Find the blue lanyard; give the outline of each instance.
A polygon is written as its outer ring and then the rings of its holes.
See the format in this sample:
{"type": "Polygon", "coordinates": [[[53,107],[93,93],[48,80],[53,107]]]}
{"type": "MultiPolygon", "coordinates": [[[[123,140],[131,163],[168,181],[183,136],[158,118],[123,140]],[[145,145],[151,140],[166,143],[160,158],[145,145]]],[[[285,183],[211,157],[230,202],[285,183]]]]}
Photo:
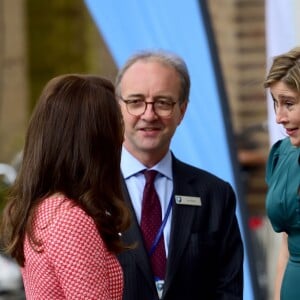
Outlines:
{"type": "Polygon", "coordinates": [[[170,214],[171,209],[173,201],[173,195],[172,195],[168,205],[167,210],[161,225],[157,233],[153,243],[149,252],[149,256],[153,256],[152,255],[157,247],[160,239],[162,237],[163,233],[163,231],[167,222],[168,218],[170,214]]]}

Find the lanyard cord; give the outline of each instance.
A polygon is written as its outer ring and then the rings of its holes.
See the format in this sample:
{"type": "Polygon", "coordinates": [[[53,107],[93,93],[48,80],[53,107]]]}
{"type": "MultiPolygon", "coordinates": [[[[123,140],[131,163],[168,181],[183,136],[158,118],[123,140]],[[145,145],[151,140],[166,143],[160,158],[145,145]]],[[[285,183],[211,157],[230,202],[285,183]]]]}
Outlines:
{"type": "Polygon", "coordinates": [[[168,205],[167,210],[161,225],[157,233],[153,243],[151,247],[149,252],[149,256],[151,257],[158,245],[159,241],[163,234],[163,231],[166,225],[167,221],[169,217],[172,206],[173,201],[173,197],[172,195],[168,205]]]}

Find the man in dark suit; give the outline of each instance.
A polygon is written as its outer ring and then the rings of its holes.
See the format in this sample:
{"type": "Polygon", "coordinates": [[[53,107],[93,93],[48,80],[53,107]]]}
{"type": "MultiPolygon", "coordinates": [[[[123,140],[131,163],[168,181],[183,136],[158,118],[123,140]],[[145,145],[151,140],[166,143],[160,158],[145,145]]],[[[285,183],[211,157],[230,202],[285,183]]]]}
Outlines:
{"type": "Polygon", "coordinates": [[[138,245],[133,249],[121,253],[118,257],[124,272],[124,290],[123,299],[128,300],[206,300],[221,299],[234,300],[243,298],[243,246],[235,212],[236,206],[236,199],[232,188],[228,183],[205,171],[186,164],[176,159],[169,148],[171,140],[187,109],[190,86],[190,78],[185,64],[179,56],[165,52],[141,52],[130,58],[119,72],[116,82],[117,97],[123,114],[125,131],[121,165],[124,182],[124,193],[133,214],[133,225],[123,236],[125,242],[138,245]],[[159,204],[160,222],[151,242],[146,235],[154,230],[144,229],[147,217],[153,224],[158,212],[148,214],[151,208],[144,208],[145,199],[153,192],[144,192],[146,170],[156,170],[154,184],[159,204]]]}

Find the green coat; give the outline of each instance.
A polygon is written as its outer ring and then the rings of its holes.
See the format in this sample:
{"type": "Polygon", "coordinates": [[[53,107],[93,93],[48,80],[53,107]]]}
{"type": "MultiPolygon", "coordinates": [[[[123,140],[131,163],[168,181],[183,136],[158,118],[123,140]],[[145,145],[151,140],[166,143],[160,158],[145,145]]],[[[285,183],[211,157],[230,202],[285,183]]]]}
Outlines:
{"type": "Polygon", "coordinates": [[[299,282],[300,274],[300,195],[299,191],[300,185],[300,148],[292,145],[288,137],[275,143],[271,150],[268,160],[266,172],[266,180],[268,187],[268,191],[266,199],[266,211],[275,232],[286,232],[288,235],[288,245],[290,256],[283,280],[281,291],[281,300],[287,300],[300,299],[300,286],[299,282]]]}

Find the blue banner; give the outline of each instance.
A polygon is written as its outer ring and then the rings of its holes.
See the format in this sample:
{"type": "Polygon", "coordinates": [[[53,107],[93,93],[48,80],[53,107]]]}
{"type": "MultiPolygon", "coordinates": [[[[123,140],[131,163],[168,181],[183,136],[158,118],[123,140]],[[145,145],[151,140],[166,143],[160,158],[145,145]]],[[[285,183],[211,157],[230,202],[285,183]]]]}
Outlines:
{"type": "Polygon", "coordinates": [[[227,100],[223,88],[221,74],[219,68],[211,32],[208,15],[203,1],[189,0],[184,1],[168,0],[161,1],[149,0],[104,1],[98,0],[85,0],[91,14],[117,65],[122,66],[130,55],[138,51],[148,49],[155,50],[162,49],[174,52],[181,56],[187,64],[191,78],[191,87],[190,102],[184,119],[174,136],[171,147],[173,152],[179,159],[211,172],[231,183],[235,190],[238,197],[237,213],[245,245],[244,280],[244,300],[250,300],[255,299],[255,276],[251,268],[249,251],[250,247],[248,235],[247,221],[244,215],[245,209],[239,189],[239,180],[236,171],[237,167],[236,154],[233,146],[232,131],[227,106],[227,100]]]}

